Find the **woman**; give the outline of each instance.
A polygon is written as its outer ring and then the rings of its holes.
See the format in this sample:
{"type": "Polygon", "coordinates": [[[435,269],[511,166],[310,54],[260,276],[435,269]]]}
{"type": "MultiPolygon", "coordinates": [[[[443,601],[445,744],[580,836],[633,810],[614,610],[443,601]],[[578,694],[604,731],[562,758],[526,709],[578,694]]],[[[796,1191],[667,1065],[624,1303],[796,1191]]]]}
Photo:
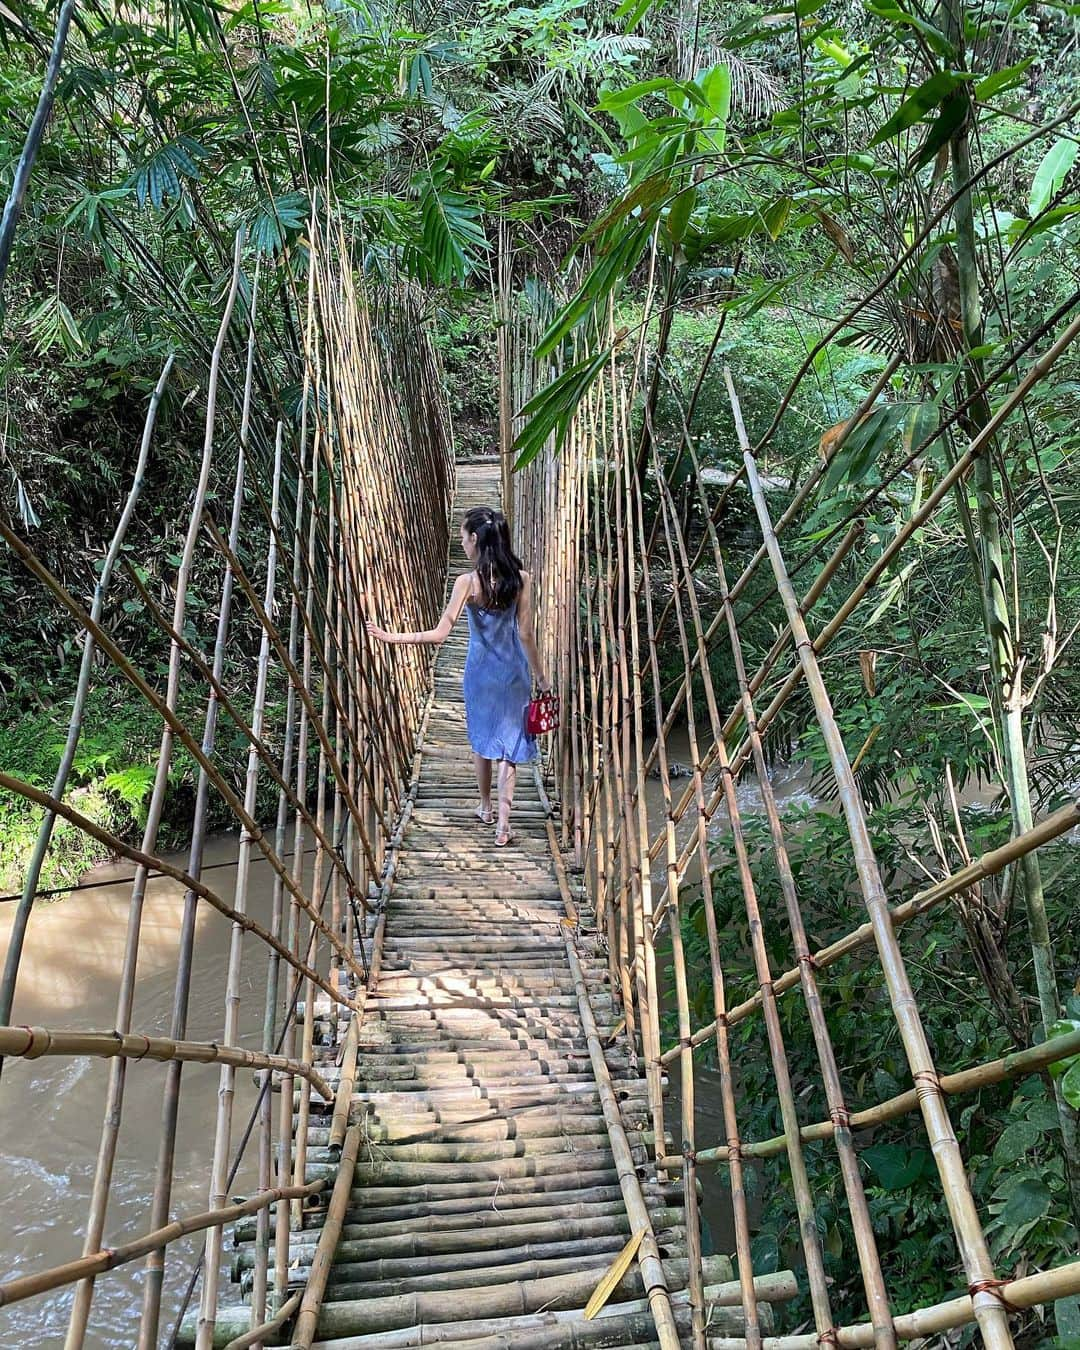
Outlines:
{"type": "Polygon", "coordinates": [[[536,739],[526,734],[523,720],[530,697],[530,667],[542,691],[551,687],[542,670],[533,630],[532,579],[512,550],[508,525],[503,513],[487,507],[474,507],[465,516],[461,528],[461,543],[473,570],[458,577],[443,615],[434,629],[416,633],[391,633],[368,621],[370,636],[386,642],[442,645],[464,608],[468,611],[469,643],[463,682],[467,727],[479,789],[478,820],[492,824],[492,763],[498,761],[498,817],[495,844],[501,848],[511,842],[510,819],[518,764],[536,760],[536,739]]]}

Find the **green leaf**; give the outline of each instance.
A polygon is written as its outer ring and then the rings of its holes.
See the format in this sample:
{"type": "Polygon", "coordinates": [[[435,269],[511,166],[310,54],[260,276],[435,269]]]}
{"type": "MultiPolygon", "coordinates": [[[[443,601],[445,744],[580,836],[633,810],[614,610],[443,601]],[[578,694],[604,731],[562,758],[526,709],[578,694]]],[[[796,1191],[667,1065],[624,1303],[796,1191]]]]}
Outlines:
{"type": "Polygon", "coordinates": [[[1028,1121],[1016,1121],[1008,1126],[1001,1134],[994,1149],[992,1157],[993,1162],[1000,1166],[1016,1162],[1038,1146],[1041,1131],[1028,1121]]]}
{"type": "Polygon", "coordinates": [[[1067,175],[1075,162],[1080,145],[1073,139],[1059,138],[1049,149],[1037,169],[1033,178],[1029,200],[1030,215],[1035,216],[1044,210],[1052,198],[1060,189],[1067,175]]]}
{"type": "Polygon", "coordinates": [[[1057,1333],[1060,1339],[1069,1338],[1080,1338],[1080,1295],[1073,1294],[1056,1300],[1054,1304],[1054,1315],[1057,1333]]]}
{"type": "Polygon", "coordinates": [[[1032,62],[1033,57],[1028,57],[1019,63],[989,76],[975,85],[975,97],[980,101],[987,101],[996,94],[1024,83],[1022,76],[1032,62]]]}
{"type": "Polygon", "coordinates": [[[937,54],[950,61],[955,58],[955,48],[942,31],[926,21],[896,5],[880,2],[880,0],[868,0],[867,8],[880,17],[900,25],[913,28],[925,38],[927,43],[937,54]]]}
{"type": "Polygon", "coordinates": [[[907,1188],[921,1175],[931,1156],[928,1150],[921,1148],[908,1149],[900,1144],[884,1144],[862,1149],[860,1156],[868,1165],[886,1190],[895,1190],[907,1188]]]}
{"type": "Polygon", "coordinates": [[[845,442],[830,464],[821,489],[822,496],[827,497],[842,483],[855,483],[862,479],[874,464],[878,456],[889,442],[908,413],[908,404],[889,404],[874,409],[848,436],[845,442]]]}
{"type": "Polygon", "coordinates": [[[1045,1183],[1036,1178],[1027,1178],[1014,1189],[999,1216],[1000,1222],[1007,1231],[1011,1231],[1040,1218],[1047,1212],[1052,1202],[1052,1195],[1045,1183]]]}
{"type": "Polygon", "coordinates": [[[1080,1111],[1080,1057],[1077,1057],[1061,1079],[1060,1085],[1062,1094],[1069,1105],[1075,1110],[1080,1111]]]}
{"type": "Polygon", "coordinates": [[[779,1267],[779,1246],[776,1234],[769,1232],[762,1232],[751,1240],[751,1263],[755,1274],[767,1274],[774,1273],[779,1267]]]}
{"type": "Polygon", "coordinates": [[[610,348],[606,348],[597,355],[578,362],[533,397],[520,413],[526,422],[513,445],[520,452],[513,468],[518,469],[525,467],[542,452],[549,437],[554,434],[554,451],[559,452],[565,440],[572,419],[589,388],[602,371],[610,356],[610,348]]]}
{"type": "Polygon", "coordinates": [[[926,114],[941,103],[967,76],[960,73],[946,70],[937,73],[922,84],[903,102],[898,110],[890,117],[869,142],[872,146],[898,135],[921,120],[926,114]]]}
{"type": "Polygon", "coordinates": [[[970,1049],[975,1045],[977,1038],[977,1033],[973,1024],[964,1020],[956,1025],[956,1035],[965,1048],[970,1049]]]}
{"type": "Polygon", "coordinates": [[[924,166],[932,161],[940,150],[960,128],[967,117],[970,105],[966,98],[954,95],[946,100],[939,114],[930,127],[922,144],[910,161],[909,169],[913,170],[924,166]]]}

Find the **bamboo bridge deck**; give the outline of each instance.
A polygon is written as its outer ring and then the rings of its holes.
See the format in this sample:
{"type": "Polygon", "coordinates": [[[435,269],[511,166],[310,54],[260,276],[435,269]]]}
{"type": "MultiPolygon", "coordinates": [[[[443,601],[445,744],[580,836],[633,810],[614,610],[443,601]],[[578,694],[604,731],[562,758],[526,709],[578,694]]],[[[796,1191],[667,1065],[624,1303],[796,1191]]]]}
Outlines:
{"type": "MultiPolygon", "coordinates": [[[[460,622],[439,654],[418,782],[388,904],[381,967],[359,1028],[350,1121],[361,1126],[358,1160],[318,1319],[318,1344],[328,1350],[375,1350],[440,1343],[457,1349],[659,1345],[636,1261],[599,1319],[583,1320],[587,1300],[632,1233],[619,1172],[631,1163],[648,1212],[680,1329],[688,1334],[687,1257],[681,1182],[648,1180],[647,1094],[644,1076],[608,1043],[616,1017],[606,961],[596,950],[583,897],[574,898],[549,846],[546,806],[533,773],[519,772],[510,846],[495,849],[492,829],[475,819],[476,787],[466,741],[461,683],[468,628],[460,622]],[[600,1069],[626,1125],[624,1139],[613,1138],[600,1069]]],[[[338,1150],[328,1148],[330,1107],[313,1099],[307,1131],[307,1181],[335,1178],[338,1150]]],[[[308,1212],[290,1244],[290,1289],[305,1287],[328,1211],[323,1205],[308,1212]]],[[[497,466],[464,465],[459,470],[459,501],[498,501],[497,466]]],[[[738,1301],[728,1257],[706,1256],[703,1270],[712,1299],[738,1301]]],[[[237,1226],[233,1276],[243,1290],[254,1263],[255,1225],[237,1226]]],[[[223,1345],[251,1326],[246,1305],[219,1308],[214,1343],[223,1345]]],[[[314,1062],[332,1087],[340,1082],[345,1020],[314,1062]]],[[[711,1324],[735,1330],[741,1311],[716,1307],[711,1324]]],[[[455,538],[450,571],[466,565],[455,538]]],[[[316,1008],[327,1027],[330,1003],[316,1008]]]]}

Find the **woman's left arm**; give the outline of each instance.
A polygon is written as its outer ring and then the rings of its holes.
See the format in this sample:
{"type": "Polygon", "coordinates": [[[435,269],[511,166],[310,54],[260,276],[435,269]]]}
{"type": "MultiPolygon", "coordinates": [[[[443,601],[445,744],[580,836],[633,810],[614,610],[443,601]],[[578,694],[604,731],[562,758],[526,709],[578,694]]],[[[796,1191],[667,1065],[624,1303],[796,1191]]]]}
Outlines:
{"type": "Polygon", "coordinates": [[[518,625],[521,642],[529,661],[532,672],[541,690],[545,692],[551,688],[550,683],[543,671],[540,657],[535,639],[533,607],[532,600],[532,580],[529,572],[522,572],[523,584],[518,600],[518,625]]]}
{"type": "Polygon", "coordinates": [[[419,632],[394,632],[383,629],[369,620],[365,624],[370,636],[381,641],[393,644],[422,645],[441,645],[448,637],[463,608],[471,586],[470,574],[464,573],[456,579],[449,601],[436,627],[419,632]]]}

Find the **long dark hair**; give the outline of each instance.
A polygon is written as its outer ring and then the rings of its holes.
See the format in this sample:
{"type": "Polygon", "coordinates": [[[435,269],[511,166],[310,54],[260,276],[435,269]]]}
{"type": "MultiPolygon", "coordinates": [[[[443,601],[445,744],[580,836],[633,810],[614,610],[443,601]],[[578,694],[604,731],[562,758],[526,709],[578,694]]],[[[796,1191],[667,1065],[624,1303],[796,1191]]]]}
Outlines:
{"type": "Polygon", "coordinates": [[[522,563],[512,550],[508,523],[501,512],[489,507],[474,507],[466,513],[463,524],[467,533],[476,535],[478,552],[476,570],[480,586],[482,608],[498,610],[506,609],[514,604],[523,587],[522,563]]]}

